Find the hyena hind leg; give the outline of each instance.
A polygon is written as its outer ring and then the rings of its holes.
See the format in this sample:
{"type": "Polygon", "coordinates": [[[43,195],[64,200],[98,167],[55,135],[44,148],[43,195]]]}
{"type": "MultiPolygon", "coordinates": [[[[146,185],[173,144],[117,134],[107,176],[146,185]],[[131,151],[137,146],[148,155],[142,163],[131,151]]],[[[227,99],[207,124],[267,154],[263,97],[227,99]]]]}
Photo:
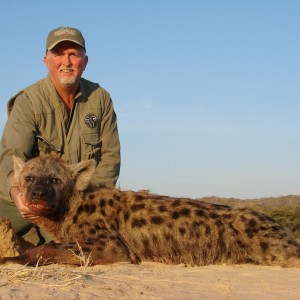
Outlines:
{"type": "Polygon", "coordinates": [[[263,265],[278,265],[286,267],[300,266],[300,243],[294,238],[290,232],[271,218],[263,214],[253,211],[244,208],[232,224],[240,233],[244,242],[251,248],[250,257],[253,261],[263,265]]]}

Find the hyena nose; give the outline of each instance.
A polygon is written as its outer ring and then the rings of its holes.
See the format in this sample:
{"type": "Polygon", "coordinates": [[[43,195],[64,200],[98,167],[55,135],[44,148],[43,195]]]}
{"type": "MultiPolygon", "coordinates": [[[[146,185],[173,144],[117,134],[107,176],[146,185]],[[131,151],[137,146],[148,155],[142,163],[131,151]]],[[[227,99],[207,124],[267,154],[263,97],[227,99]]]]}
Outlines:
{"type": "Polygon", "coordinates": [[[39,189],[34,189],[36,190],[32,191],[31,196],[32,199],[43,199],[47,196],[47,192],[43,191],[45,190],[39,189]]]}

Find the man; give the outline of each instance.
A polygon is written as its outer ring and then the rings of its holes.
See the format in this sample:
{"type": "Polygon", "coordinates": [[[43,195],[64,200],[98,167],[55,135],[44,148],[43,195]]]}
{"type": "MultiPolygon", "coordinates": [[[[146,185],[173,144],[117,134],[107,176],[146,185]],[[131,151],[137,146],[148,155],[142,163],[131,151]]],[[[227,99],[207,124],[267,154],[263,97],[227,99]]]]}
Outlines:
{"type": "Polygon", "coordinates": [[[28,219],[34,218],[18,197],[18,188],[11,186],[11,180],[13,173],[12,155],[18,156],[26,160],[36,156],[48,153],[55,153],[62,157],[65,161],[71,164],[90,159],[96,160],[97,166],[93,179],[93,183],[102,186],[114,186],[119,176],[120,164],[120,146],[117,125],[117,120],[110,95],[96,83],[86,80],[81,77],[88,63],[84,38],[78,29],[69,27],[61,27],[51,31],[48,35],[46,43],[46,53],[44,57],[44,63],[48,70],[48,76],[23,90],[9,100],[8,105],[8,119],[5,126],[0,146],[0,216],[9,218],[16,232],[23,236],[32,226],[28,219]]]}

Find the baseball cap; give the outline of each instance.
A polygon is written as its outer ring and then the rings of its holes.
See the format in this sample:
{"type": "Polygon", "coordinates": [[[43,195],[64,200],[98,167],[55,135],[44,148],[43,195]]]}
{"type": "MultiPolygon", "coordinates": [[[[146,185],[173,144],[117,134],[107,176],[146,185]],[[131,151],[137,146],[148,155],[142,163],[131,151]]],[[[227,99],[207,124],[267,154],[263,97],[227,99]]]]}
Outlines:
{"type": "Polygon", "coordinates": [[[82,34],[78,29],[70,27],[59,27],[49,32],[46,43],[46,50],[50,50],[54,48],[57,44],[63,41],[70,41],[75,43],[79,45],[85,49],[85,42],[84,38],[82,34]]]}

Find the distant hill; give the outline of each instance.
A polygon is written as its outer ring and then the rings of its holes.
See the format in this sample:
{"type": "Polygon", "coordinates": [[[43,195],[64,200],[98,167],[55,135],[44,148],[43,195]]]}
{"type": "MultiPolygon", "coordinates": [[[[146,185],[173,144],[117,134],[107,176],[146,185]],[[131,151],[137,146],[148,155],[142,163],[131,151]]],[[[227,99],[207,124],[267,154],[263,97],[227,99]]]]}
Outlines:
{"type": "Polygon", "coordinates": [[[241,200],[243,199],[233,198],[215,197],[215,196],[199,198],[199,200],[201,200],[207,202],[223,204],[231,205],[240,207],[244,206],[248,207],[257,206],[270,207],[295,206],[300,205],[300,195],[287,195],[289,196],[272,197],[253,199],[249,199],[241,200]]]}
{"type": "Polygon", "coordinates": [[[209,197],[205,197],[197,199],[207,202],[226,205],[233,207],[248,207],[266,214],[274,219],[279,223],[284,226],[290,229],[295,237],[300,241],[300,195],[287,195],[289,196],[272,197],[247,200],[236,199],[234,198],[209,197]]]}

